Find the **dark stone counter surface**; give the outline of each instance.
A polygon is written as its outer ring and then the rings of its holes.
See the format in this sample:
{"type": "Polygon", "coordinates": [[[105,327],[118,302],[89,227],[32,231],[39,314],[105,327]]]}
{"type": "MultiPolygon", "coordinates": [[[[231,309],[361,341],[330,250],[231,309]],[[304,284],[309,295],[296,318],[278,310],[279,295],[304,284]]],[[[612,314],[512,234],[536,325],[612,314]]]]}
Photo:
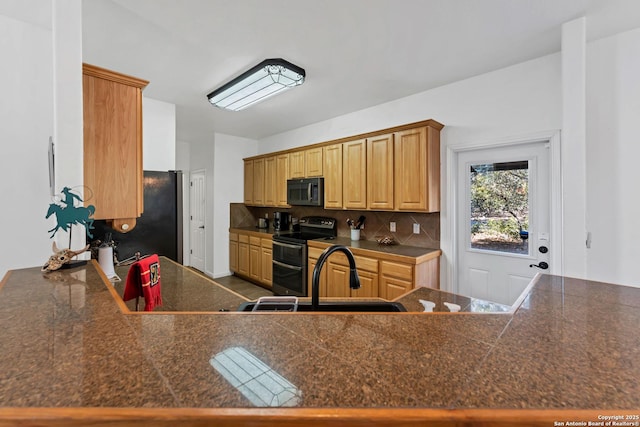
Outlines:
{"type": "MultiPolygon", "coordinates": [[[[499,314],[447,313],[360,314],[176,313],[125,314],[112,286],[105,283],[96,262],[44,275],[36,268],[9,271],[3,280],[0,295],[0,407],[76,407],[250,408],[266,404],[307,408],[528,408],[627,409],[640,408],[640,289],[547,275],[541,276],[514,312],[499,314]]],[[[187,282],[196,279],[197,273],[164,263],[162,277],[187,282]]]]}
{"type": "Polygon", "coordinates": [[[368,251],[369,252],[381,253],[387,256],[393,256],[403,258],[405,262],[409,262],[418,263],[432,258],[439,257],[441,253],[441,249],[426,248],[404,245],[383,245],[379,244],[375,241],[361,240],[356,241],[343,237],[338,237],[331,240],[315,240],[307,242],[309,246],[323,248],[335,244],[347,246],[355,253],[364,254],[368,251]]]}
{"type": "MultiPolygon", "coordinates": [[[[308,245],[313,247],[324,248],[335,244],[347,246],[359,253],[373,252],[396,256],[403,258],[407,262],[421,262],[425,260],[440,256],[442,250],[438,249],[404,245],[383,245],[379,244],[375,241],[365,240],[354,241],[347,237],[338,237],[329,240],[321,239],[308,241],[308,245]]],[[[248,232],[259,237],[271,237],[275,235],[284,234],[289,232],[276,232],[272,228],[260,229],[256,227],[241,227],[239,228],[230,228],[229,232],[248,232]]]]}

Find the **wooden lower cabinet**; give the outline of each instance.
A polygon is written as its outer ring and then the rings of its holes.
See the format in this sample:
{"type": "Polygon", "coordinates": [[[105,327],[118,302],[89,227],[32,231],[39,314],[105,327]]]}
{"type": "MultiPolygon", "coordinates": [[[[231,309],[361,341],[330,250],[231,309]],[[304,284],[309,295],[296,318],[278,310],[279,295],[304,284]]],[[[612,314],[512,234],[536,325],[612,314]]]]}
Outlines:
{"type": "Polygon", "coordinates": [[[358,297],[362,298],[367,297],[379,297],[379,276],[377,273],[366,271],[362,271],[358,270],[359,277],[360,281],[360,289],[356,290],[351,290],[351,297],[358,297]]]}
{"type": "Polygon", "coordinates": [[[234,272],[238,271],[238,233],[229,233],[229,267],[230,271],[234,272]]]}
{"type": "Polygon", "coordinates": [[[240,231],[229,233],[229,266],[231,271],[238,276],[269,288],[272,286],[272,240],[270,236],[266,237],[240,231]]]}
{"type": "Polygon", "coordinates": [[[250,268],[249,272],[250,278],[256,281],[260,281],[262,271],[261,270],[261,247],[260,238],[251,236],[250,239],[250,245],[249,249],[250,255],[250,268]]]}
{"type": "MultiPolygon", "coordinates": [[[[350,289],[350,270],[347,258],[343,253],[336,252],[329,257],[321,272],[320,291],[320,297],[378,297],[378,261],[374,259],[360,256],[355,256],[356,264],[361,284],[361,288],[357,290],[350,289]]],[[[312,274],[318,259],[323,250],[310,247],[308,251],[308,294],[310,297],[312,290],[312,274]]]]}
{"type": "Polygon", "coordinates": [[[250,263],[249,236],[245,234],[238,234],[238,268],[237,273],[246,277],[249,277],[250,269],[250,263]]]}
{"type": "Polygon", "coordinates": [[[380,266],[381,276],[379,292],[381,297],[390,300],[394,299],[408,292],[413,288],[414,268],[412,265],[387,261],[381,261],[380,266]]]}
{"type": "Polygon", "coordinates": [[[435,258],[416,264],[412,264],[388,261],[384,260],[380,262],[380,273],[379,296],[388,300],[393,300],[410,291],[417,286],[424,286],[439,289],[439,258],[435,258]]]}
{"type": "MultiPolygon", "coordinates": [[[[331,255],[325,264],[321,273],[320,288],[320,297],[345,297],[374,298],[378,297],[388,300],[393,300],[419,286],[431,287],[439,290],[439,253],[435,256],[427,259],[403,262],[398,257],[392,258],[383,253],[378,253],[374,251],[366,251],[366,256],[361,252],[354,255],[361,286],[357,291],[349,288],[349,266],[346,256],[342,253],[336,252],[331,255]]],[[[308,251],[308,291],[311,296],[312,273],[318,259],[324,248],[309,246],[308,251]]]]}
{"type": "Polygon", "coordinates": [[[326,291],[326,296],[331,297],[351,297],[351,291],[349,284],[350,271],[349,267],[328,262],[327,268],[326,291]]]}
{"type": "MultiPolygon", "coordinates": [[[[312,293],[312,285],[313,271],[317,263],[319,256],[322,252],[322,249],[312,248],[308,248],[308,296],[311,297],[312,293]]],[[[327,297],[327,289],[326,285],[327,281],[327,269],[323,268],[320,275],[320,288],[319,297],[327,297]]]]}
{"type": "Polygon", "coordinates": [[[413,283],[410,281],[398,278],[386,276],[383,275],[380,279],[380,288],[379,286],[380,297],[388,300],[392,300],[410,291],[413,287],[413,283]]]}
{"type": "Polygon", "coordinates": [[[263,238],[261,240],[261,270],[260,281],[265,285],[272,288],[272,261],[273,257],[272,250],[272,240],[263,238]]]}

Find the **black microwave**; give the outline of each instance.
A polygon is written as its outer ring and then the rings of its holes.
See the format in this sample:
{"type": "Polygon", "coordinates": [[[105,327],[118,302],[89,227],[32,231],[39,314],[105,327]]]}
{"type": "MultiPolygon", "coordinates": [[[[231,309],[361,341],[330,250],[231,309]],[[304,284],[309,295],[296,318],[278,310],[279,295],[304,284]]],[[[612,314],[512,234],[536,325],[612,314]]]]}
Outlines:
{"type": "Polygon", "coordinates": [[[291,179],[287,180],[287,204],[294,206],[323,206],[324,186],[324,178],[305,178],[303,179],[291,179]]]}

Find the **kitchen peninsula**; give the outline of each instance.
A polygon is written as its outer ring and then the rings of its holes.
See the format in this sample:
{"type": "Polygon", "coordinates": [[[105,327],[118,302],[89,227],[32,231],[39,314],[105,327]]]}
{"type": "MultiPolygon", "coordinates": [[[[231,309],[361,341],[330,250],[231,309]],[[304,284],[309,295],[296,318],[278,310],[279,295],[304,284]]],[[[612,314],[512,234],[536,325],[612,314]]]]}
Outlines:
{"type": "MultiPolygon", "coordinates": [[[[0,426],[19,425],[67,426],[182,425],[268,426],[275,425],[428,425],[428,420],[441,425],[552,425],[556,422],[602,420],[602,416],[623,416],[635,423],[640,412],[640,338],[636,332],[640,321],[640,289],[548,275],[538,276],[514,312],[496,314],[448,313],[355,314],[189,313],[156,312],[145,314],[123,312],[114,291],[94,261],[45,275],[39,267],[10,271],[1,282],[0,295],[0,426]],[[234,386],[223,373],[221,362],[230,350],[249,355],[266,369],[234,386]],[[281,385],[258,393],[253,380],[266,385],[271,378],[281,385]],[[258,407],[250,392],[264,398],[268,391],[273,399],[258,407]]],[[[197,274],[185,268],[180,275],[197,274]]]]}

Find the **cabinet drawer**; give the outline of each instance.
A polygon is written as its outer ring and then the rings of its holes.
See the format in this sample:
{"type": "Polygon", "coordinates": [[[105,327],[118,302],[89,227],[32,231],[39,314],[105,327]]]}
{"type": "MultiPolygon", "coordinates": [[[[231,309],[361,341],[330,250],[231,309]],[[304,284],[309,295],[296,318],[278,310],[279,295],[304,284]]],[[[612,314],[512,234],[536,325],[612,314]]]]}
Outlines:
{"type": "Polygon", "coordinates": [[[413,279],[413,266],[408,264],[403,264],[386,261],[381,261],[380,263],[381,273],[386,276],[390,276],[400,278],[405,280],[412,281],[413,279]]]}
{"type": "Polygon", "coordinates": [[[377,273],[378,271],[378,261],[375,259],[364,257],[359,256],[355,256],[356,263],[358,270],[367,271],[377,273]]]}
{"type": "Polygon", "coordinates": [[[308,247],[308,258],[314,259],[317,260],[324,250],[322,249],[312,247],[308,247]]]}
{"type": "MultiPolygon", "coordinates": [[[[378,261],[375,259],[354,255],[354,258],[356,262],[356,266],[358,270],[367,271],[378,273],[378,261]]],[[[334,264],[345,266],[350,266],[346,257],[343,253],[336,252],[330,256],[329,261],[334,264]]]]}
{"type": "Polygon", "coordinates": [[[267,248],[271,249],[273,245],[273,241],[271,239],[263,238],[261,240],[261,245],[263,248],[267,248]]]}
{"type": "Polygon", "coordinates": [[[238,240],[238,234],[236,233],[229,233],[229,239],[230,241],[234,241],[237,242],[238,240]]]}
{"type": "Polygon", "coordinates": [[[256,246],[261,246],[261,239],[260,237],[250,236],[250,244],[256,246]]]}
{"type": "Polygon", "coordinates": [[[238,241],[241,243],[249,243],[249,236],[246,234],[238,234],[238,241]]]}

